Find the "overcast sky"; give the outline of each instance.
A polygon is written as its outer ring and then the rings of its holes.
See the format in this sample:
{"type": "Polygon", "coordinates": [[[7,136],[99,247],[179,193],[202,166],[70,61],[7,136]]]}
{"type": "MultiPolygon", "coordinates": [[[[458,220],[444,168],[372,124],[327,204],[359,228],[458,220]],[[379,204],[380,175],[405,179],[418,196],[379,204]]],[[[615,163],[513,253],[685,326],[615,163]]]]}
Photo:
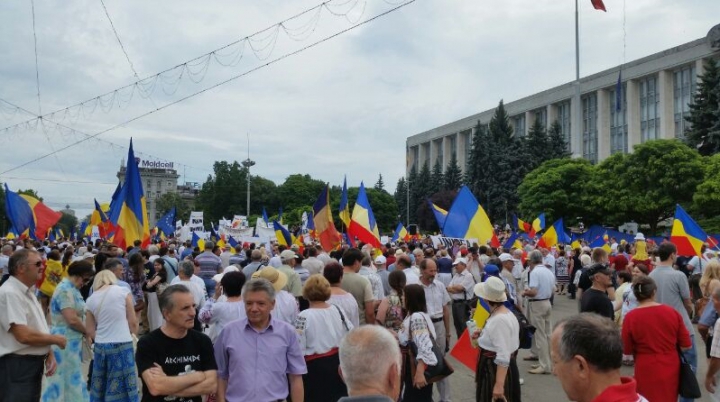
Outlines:
{"type": "MultiPolygon", "coordinates": [[[[407,137],[495,106],[502,97],[507,102],[574,80],[574,2],[570,0],[418,0],[408,6],[319,45],[131,123],[45,159],[0,176],[14,190],[33,187],[56,210],[67,202],[84,217],[94,198],[106,203],[114,190],[117,172],[131,136],[141,159],[174,161],[183,181],[204,182],[215,160],[245,160],[249,133],[251,158],[257,163],[252,172],[281,184],[289,174],[307,173],[317,179],[339,185],[346,174],[349,186],[372,185],[381,173],[390,192],[405,169],[405,142],[407,137]]],[[[187,1],[105,0],[105,5],[136,72],[143,79],[272,25],[319,4],[321,0],[187,1]]],[[[99,0],[35,0],[35,11],[42,113],[61,109],[137,81],[99,0]]],[[[625,16],[623,0],[604,0],[609,12],[594,11],[589,0],[580,0],[581,75],[587,75],[618,65],[623,61],[623,18],[626,22],[626,61],[631,61],[702,37],[719,21],[719,0],[627,0],[625,16]]],[[[247,45],[238,65],[225,68],[213,60],[201,82],[195,83],[186,74],[175,87],[173,76],[161,79],[149,100],[138,95],[107,112],[90,106],[47,118],[89,134],[95,134],[266,63],[390,9],[402,0],[338,0],[331,2],[333,12],[349,14],[338,17],[323,9],[317,17],[317,27],[304,41],[279,33],[276,45],[266,47],[260,61],[247,45]]],[[[5,0],[0,2],[0,97],[38,114],[31,1],[5,0]]],[[[0,132],[0,173],[84,138],[82,134],[58,129],[48,121],[46,125],[0,132]]],[[[0,129],[34,117],[22,112],[10,114],[11,109],[0,103],[0,129]]],[[[312,25],[314,13],[286,23],[289,30],[312,25]]],[[[227,63],[236,47],[223,51],[220,60],[227,63]]],[[[255,48],[263,48],[268,42],[256,37],[255,48]]]]}

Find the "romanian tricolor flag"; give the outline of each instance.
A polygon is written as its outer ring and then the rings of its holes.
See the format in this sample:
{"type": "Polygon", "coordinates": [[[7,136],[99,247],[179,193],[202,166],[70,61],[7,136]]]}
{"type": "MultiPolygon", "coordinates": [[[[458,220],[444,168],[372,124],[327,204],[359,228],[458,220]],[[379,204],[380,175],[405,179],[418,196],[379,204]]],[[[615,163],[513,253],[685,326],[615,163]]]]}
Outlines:
{"type": "Polygon", "coordinates": [[[116,199],[117,207],[116,209],[111,208],[110,220],[116,223],[118,230],[122,232],[122,236],[116,235],[113,239],[113,243],[123,249],[132,244],[137,240],[141,240],[143,248],[147,247],[150,242],[149,223],[146,204],[138,164],[134,154],[132,140],[131,138],[128,156],[125,181],[116,199]]]}
{"type": "MultiPolygon", "coordinates": [[[[456,359],[471,370],[475,370],[477,365],[477,360],[479,352],[478,348],[473,348],[470,339],[472,334],[468,334],[468,330],[465,330],[460,337],[450,353],[456,359]]],[[[478,329],[482,329],[490,315],[490,307],[485,300],[479,299],[473,318],[476,324],[478,329]]]]}
{"type": "Polygon", "coordinates": [[[23,194],[18,195],[27,202],[32,211],[35,227],[35,238],[40,240],[45,238],[47,231],[55,225],[59,221],[62,216],[62,212],[56,212],[48,207],[39,200],[29,195],[23,194]]]}
{"type": "Polygon", "coordinates": [[[704,242],[708,239],[708,235],[700,227],[685,211],[680,205],[676,205],[675,216],[673,222],[671,234],[671,241],[677,248],[677,254],[681,256],[692,256],[701,255],[701,248],[704,242]]]}
{"type": "Polygon", "coordinates": [[[192,237],[191,243],[191,247],[198,247],[200,251],[204,251],[205,247],[205,240],[199,237],[196,232],[193,232],[192,237]]]}
{"type": "Polygon", "coordinates": [[[313,221],[316,234],[324,251],[330,251],[336,249],[341,243],[341,236],[337,231],[334,224],[330,207],[329,190],[329,186],[326,185],[326,187],[320,194],[313,206],[313,221]]]}
{"type": "Polygon", "coordinates": [[[346,176],[344,179],[343,186],[339,208],[339,218],[344,224],[347,229],[350,225],[350,219],[351,221],[348,199],[348,193],[347,189],[346,176]]]}
{"type": "Polygon", "coordinates": [[[395,230],[395,231],[391,240],[391,242],[395,242],[401,239],[407,242],[411,237],[406,229],[402,223],[400,222],[395,230]]]}
{"type": "Polygon", "coordinates": [[[109,238],[111,233],[114,231],[114,227],[109,217],[106,212],[109,211],[109,204],[104,204],[100,205],[96,200],[94,200],[95,208],[91,215],[90,221],[90,225],[94,226],[98,226],[100,237],[105,238],[109,238]]]}
{"type": "Polygon", "coordinates": [[[515,232],[507,239],[503,245],[503,248],[508,249],[508,250],[513,248],[518,249],[522,249],[522,242],[520,239],[520,235],[516,232],[515,232]]]}
{"type": "Polygon", "coordinates": [[[545,229],[546,224],[545,219],[545,215],[546,214],[542,213],[532,222],[532,227],[530,231],[528,233],[530,237],[534,237],[535,235],[545,229]]]}
{"type": "Polygon", "coordinates": [[[314,221],[313,214],[312,210],[308,215],[308,219],[306,221],[306,229],[308,234],[312,239],[316,238],[315,226],[314,221]]]}
{"type": "Polygon", "coordinates": [[[433,213],[436,220],[438,224],[438,227],[442,230],[445,224],[445,220],[448,213],[448,211],[434,204],[428,197],[427,202],[429,207],[433,213]]]}
{"type": "Polygon", "coordinates": [[[364,184],[361,182],[360,188],[356,202],[354,206],[352,216],[348,229],[348,233],[351,243],[356,238],[365,243],[370,244],[375,247],[381,247],[379,232],[377,224],[365,190],[364,184]]]}
{"type": "Polygon", "coordinates": [[[495,234],[494,229],[486,213],[475,197],[467,186],[463,186],[460,190],[451,207],[447,214],[443,230],[444,236],[468,239],[477,239],[480,245],[489,244],[493,247],[499,247],[500,244],[495,234]]]}
{"type": "Polygon", "coordinates": [[[284,227],[277,221],[273,221],[273,226],[275,233],[277,239],[278,245],[283,245],[289,247],[294,243],[294,236],[291,235],[288,230],[284,227]]]}
{"type": "Polygon", "coordinates": [[[570,238],[566,235],[564,229],[563,220],[564,219],[560,218],[549,228],[545,232],[537,243],[537,247],[549,248],[555,246],[559,243],[570,243],[570,238]]]}
{"type": "Polygon", "coordinates": [[[593,6],[596,10],[599,10],[607,12],[606,8],[603,2],[603,0],[591,0],[591,2],[593,6]]]}
{"type": "Polygon", "coordinates": [[[27,201],[23,197],[16,193],[9,190],[7,184],[5,184],[5,209],[6,215],[12,225],[11,232],[22,234],[21,233],[28,231],[35,234],[35,221],[32,209],[27,201]]]}
{"type": "Polygon", "coordinates": [[[514,214],[512,214],[512,220],[511,222],[513,227],[517,230],[522,231],[527,233],[531,233],[532,228],[531,224],[520,219],[514,214]]]}

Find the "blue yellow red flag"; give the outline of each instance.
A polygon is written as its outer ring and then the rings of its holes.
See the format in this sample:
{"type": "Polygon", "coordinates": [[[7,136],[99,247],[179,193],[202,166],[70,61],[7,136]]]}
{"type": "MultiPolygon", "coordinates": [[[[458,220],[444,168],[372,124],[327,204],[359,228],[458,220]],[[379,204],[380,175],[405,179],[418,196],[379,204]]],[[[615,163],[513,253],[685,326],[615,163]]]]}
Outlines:
{"type": "Polygon", "coordinates": [[[313,223],[315,228],[315,232],[324,251],[329,251],[336,249],[341,243],[341,236],[337,231],[334,224],[330,207],[329,187],[328,185],[323,189],[313,206],[313,223]]]}
{"type": "Polygon", "coordinates": [[[681,256],[696,256],[701,254],[701,248],[704,242],[708,240],[708,235],[702,229],[685,211],[680,205],[676,205],[675,216],[673,222],[670,241],[677,247],[677,254],[681,256]]]}
{"type": "Polygon", "coordinates": [[[62,213],[51,209],[35,197],[25,194],[20,194],[20,197],[26,200],[32,210],[35,223],[35,239],[43,239],[47,233],[47,231],[55,225],[59,221],[62,216],[62,213]]]}
{"type": "Polygon", "coordinates": [[[191,245],[194,249],[194,247],[198,247],[200,251],[204,251],[205,247],[205,240],[199,237],[197,233],[193,231],[192,236],[191,245]]]}
{"type": "Polygon", "coordinates": [[[546,224],[545,219],[545,213],[541,213],[534,221],[533,219],[531,230],[528,232],[530,237],[534,237],[535,235],[545,229],[546,224]]]}
{"type": "Polygon", "coordinates": [[[402,222],[399,222],[392,237],[391,242],[395,242],[401,239],[404,241],[408,241],[410,238],[410,236],[408,232],[404,226],[402,222]]]}
{"type": "Polygon", "coordinates": [[[35,233],[35,221],[32,208],[27,201],[18,194],[10,190],[5,183],[5,210],[7,218],[9,219],[12,227],[12,231],[19,234],[29,230],[30,233],[35,233]]]}
{"type": "Polygon", "coordinates": [[[539,247],[549,248],[555,246],[559,243],[563,243],[567,244],[571,242],[571,238],[565,233],[564,228],[563,219],[559,218],[553,225],[547,229],[538,242],[537,245],[539,247]]]}
{"type": "Polygon", "coordinates": [[[348,230],[348,235],[352,242],[356,238],[362,242],[369,244],[375,247],[381,247],[379,232],[372,209],[369,203],[363,181],[361,183],[356,202],[354,206],[352,216],[348,230]]]}
{"type": "Polygon", "coordinates": [[[143,248],[148,246],[150,242],[149,224],[146,203],[138,166],[138,162],[135,158],[132,139],[131,140],[128,155],[125,181],[117,198],[117,209],[111,208],[111,221],[116,222],[118,227],[122,230],[122,235],[119,240],[117,234],[113,240],[115,244],[124,249],[128,245],[132,245],[135,240],[141,240],[143,248]]]}
{"type": "Polygon", "coordinates": [[[346,177],[344,179],[343,186],[339,208],[339,217],[344,224],[347,229],[349,227],[351,218],[348,200],[348,195],[346,177]]]}
{"type": "Polygon", "coordinates": [[[495,234],[494,229],[486,213],[475,197],[467,186],[462,186],[459,192],[447,214],[445,222],[442,231],[445,236],[467,239],[477,239],[480,245],[490,244],[494,247],[499,247],[500,244],[495,234]]]}

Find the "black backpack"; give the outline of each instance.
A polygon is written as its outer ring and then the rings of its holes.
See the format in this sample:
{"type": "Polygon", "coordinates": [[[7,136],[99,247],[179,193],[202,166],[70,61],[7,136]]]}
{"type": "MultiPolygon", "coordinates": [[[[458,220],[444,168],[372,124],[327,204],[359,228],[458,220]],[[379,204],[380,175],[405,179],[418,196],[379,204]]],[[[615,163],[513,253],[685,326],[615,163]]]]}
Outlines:
{"type": "Polygon", "coordinates": [[[529,321],[523,313],[518,310],[514,308],[511,310],[517,319],[519,324],[519,349],[530,349],[532,344],[532,340],[536,329],[529,321]]]}

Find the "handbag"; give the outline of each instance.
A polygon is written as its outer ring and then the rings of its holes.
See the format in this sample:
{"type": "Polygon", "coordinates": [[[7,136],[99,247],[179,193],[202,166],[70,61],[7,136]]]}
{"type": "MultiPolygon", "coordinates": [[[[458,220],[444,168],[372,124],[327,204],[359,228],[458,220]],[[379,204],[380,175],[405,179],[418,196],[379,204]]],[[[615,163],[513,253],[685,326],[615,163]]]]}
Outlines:
{"type": "Polygon", "coordinates": [[[679,344],[676,344],[677,350],[680,358],[679,389],[678,393],[681,397],[693,399],[701,397],[701,390],[694,371],[693,372],[692,367],[686,360],[680,348],[679,344]]]}
{"type": "MultiPolygon", "coordinates": [[[[428,328],[432,344],[432,349],[437,361],[437,365],[426,365],[424,374],[428,384],[440,381],[445,378],[454,373],[454,369],[446,359],[443,352],[439,347],[428,328]]],[[[410,325],[409,332],[409,350],[411,374],[414,379],[417,367],[417,356],[418,350],[417,346],[413,340],[412,331],[412,325],[410,325]]]]}

